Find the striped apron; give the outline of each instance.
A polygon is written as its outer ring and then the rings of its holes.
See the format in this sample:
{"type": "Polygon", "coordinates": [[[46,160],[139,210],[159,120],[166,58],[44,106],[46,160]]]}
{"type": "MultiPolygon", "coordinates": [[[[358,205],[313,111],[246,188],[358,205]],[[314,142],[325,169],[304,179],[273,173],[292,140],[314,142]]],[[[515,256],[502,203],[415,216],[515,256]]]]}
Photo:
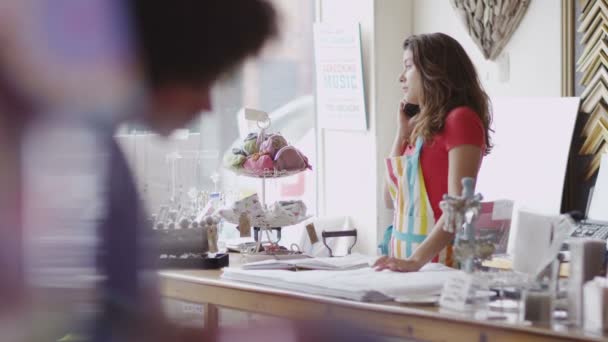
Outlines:
{"type": "MultiPolygon", "coordinates": [[[[435,224],[434,213],[430,203],[425,185],[422,169],[419,159],[423,143],[423,138],[417,138],[413,154],[388,158],[386,160],[388,182],[388,187],[394,206],[393,231],[389,246],[389,256],[403,259],[411,256],[415,250],[424,240],[433,228],[435,224]]],[[[440,262],[453,267],[453,259],[452,246],[448,245],[433,261],[440,262]]]]}

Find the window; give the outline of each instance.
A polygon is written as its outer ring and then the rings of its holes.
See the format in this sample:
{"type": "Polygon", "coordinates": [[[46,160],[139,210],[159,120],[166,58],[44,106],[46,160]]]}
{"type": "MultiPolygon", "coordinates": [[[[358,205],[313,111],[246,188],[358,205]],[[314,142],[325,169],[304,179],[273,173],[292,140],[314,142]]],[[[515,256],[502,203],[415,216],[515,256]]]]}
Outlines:
{"type": "MultiPolygon", "coordinates": [[[[303,152],[314,167],[315,154],[312,26],[315,14],[313,1],[272,0],[280,15],[280,38],[266,48],[258,58],[251,60],[216,85],[213,91],[213,112],[204,114],[187,129],[177,132],[167,140],[132,126],[117,136],[125,151],[134,171],[149,212],[154,214],[163,205],[173,202],[188,203],[193,197],[202,196],[203,200],[210,192],[221,191],[227,203],[249,194],[262,192],[262,181],[233,174],[222,166],[222,155],[249,130],[253,129],[254,125],[239,128],[237,114],[243,106],[263,110],[270,114],[272,122],[270,130],[281,132],[289,142],[303,152]]],[[[303,199],[311,215],[316,210],[314,172],[308,171],[301,174],[280,179],[266,181],[266,200],[268,204],[280,199],[303,199]]]]}

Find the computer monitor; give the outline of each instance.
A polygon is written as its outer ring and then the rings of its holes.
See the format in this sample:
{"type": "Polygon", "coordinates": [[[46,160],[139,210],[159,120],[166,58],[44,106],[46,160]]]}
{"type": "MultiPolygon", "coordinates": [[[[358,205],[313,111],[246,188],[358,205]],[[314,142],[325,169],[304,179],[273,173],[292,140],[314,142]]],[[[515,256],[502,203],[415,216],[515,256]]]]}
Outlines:
{"type": "Polygon", "coordinates": [[[493,112],[493,126],[495,132],[491,135],[495,148],[483,159],[475,190],[484,196],[484,200],[510,199],[515,202],[516,207],[522,207],[535,212],[546,214],[559,214],[570,147],[579,106],[580,99],[561,97],[531,98],[492,98],[493,112]]]}
{"type": "Polygon", "coordinates": [[[608,222],[608,155],[604,154],[601,161],[599,170],[595,185],[590,193],[586,218],[589,220],[608,222]]]}

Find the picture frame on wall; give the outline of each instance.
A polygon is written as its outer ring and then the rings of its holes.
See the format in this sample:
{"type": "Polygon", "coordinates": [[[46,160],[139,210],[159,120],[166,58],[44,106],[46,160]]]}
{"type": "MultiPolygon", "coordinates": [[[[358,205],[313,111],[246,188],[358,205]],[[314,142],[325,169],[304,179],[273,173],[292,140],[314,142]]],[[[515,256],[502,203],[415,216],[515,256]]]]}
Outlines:
{"type": "Polygon", "coordinates": [[[561,90],[562,96],[574,96],[574,35],[575,31],[574,22],[575,0],[561,0],[562,12],[561,34],[562,40],[562,78],[561,90]]]}
{"type": "Polygon", "coordinates": [[[581,102],[574,133],[572,137],[562,203],[562,212],[578,211],[585,214],[596,179],[602,155],[608,153],[608,14],[608,0],[561,0],[562,12],[561,22],[562,60],[561,95],[567,97],[580,97],[581,102]]]}

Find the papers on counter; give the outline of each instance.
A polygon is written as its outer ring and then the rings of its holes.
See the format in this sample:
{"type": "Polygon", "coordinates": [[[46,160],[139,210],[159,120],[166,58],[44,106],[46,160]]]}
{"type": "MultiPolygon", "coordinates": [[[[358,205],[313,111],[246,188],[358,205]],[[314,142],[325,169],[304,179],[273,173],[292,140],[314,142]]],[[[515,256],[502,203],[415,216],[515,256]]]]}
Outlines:
{"type": "Polygon", "coordinates": [[[442,264],[431,263],[426,265],[418,272],[403,273],[386,271],[379,272],[370,267],[366,267],[353,270],[317,270],[294,272],[282,270],[246,270],[238,268],[225,268],[221,278],[225,279],[246,282],[315,295],[321,295],[360,301],[376,302],[389,301],[400,297],[437,295],[441,292],[444,282],[457,271],[442,264]]]}
{"type": "Polygon", "coordinates": [[[248,263],[242,266],[242,269],[249,270],[267,270],[272,269],[293,270],[298,269],[321,270],[349,270],[370,267],[374,262],[378,258],[355,253],[342,257],[303,258],[288,260],[267,260],[256,262],[248,263]]]}

